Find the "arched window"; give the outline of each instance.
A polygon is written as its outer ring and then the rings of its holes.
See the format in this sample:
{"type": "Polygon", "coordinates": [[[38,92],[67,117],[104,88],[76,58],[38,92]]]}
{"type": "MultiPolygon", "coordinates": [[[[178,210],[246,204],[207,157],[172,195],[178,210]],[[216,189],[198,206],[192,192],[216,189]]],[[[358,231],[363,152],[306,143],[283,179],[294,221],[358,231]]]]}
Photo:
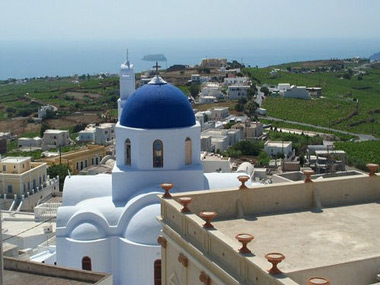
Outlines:
{"type": "Polygon", "coordinates": [[[86,256],[82,258],[82,269],[85,270],[91,271],[92,269],[91,259],[87,256],[86,256]]]}
{"type": "Polygon", "coordinates": [[[161,260],[159,259],[154,262],[154,285],[159,285],[163,284],[161,282],[161,260]]]}
{"type": "Polygon", "coordinates": [[[126,139],[125,144],[125,165],[131,165],[131,143],[129,139],[126,139]]]}
{"type": "Polygon", "coordinates": [[[185,141],[185,164],[191,164],[192,162],[192,142],[190,138],[188,136],[185,141]]]}
{"type": "Polygon", "coordinates": [[[158,140],[155,140],[153,143],[153,167],[156,168],[162,168],[163,166],[163,145],[162,141],[158,140]]]}

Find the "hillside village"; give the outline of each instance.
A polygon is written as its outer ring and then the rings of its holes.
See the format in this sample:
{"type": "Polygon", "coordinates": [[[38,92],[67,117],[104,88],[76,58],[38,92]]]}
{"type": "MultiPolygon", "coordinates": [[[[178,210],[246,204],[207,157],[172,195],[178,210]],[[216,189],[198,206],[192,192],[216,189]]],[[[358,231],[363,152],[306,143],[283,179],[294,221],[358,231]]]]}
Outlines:
{"type": "MultiPolygon", "coordinates": [[[[253,186],[302,181],[306,179],[321,180],[339,177],[362,176],[363,172],[376,167],[368,162],[380,163],[378,153],[367,161],[358,163],[345,150],[346,144],[373,142],[377,143],[378,133],[365,137],[338,129],[298,124],[283,117],[272,117],[271,100],[284,100],[302,102],[313,102],[330,98],[326,87],[322,84],[306,84],[296,81],[281,81],[286,75],[345,72],[353,77],[366,76],[365,72],[358,68],[345,69],[344,64],[371,64],[360,59],[353,59],[345,62],[325,61],[332,65],[314,68],[268,68],[259,72],[272,80],[266,83],[254,75],[257,68],[247,68],[237,61],[229,62],[225,59],[208,59],[201,61],[198,67],[178,65],[160,71],[160,76],[179,87],[187,96],[201,130],[199,139],[202,165],[204,173],[225,173],[238,175],[239,181],[243,183],[246,176],[248,185],[253,186]]],[[[50,82],[54,86],[51,94],[28,91],[24,96],[17,97],[20,102],[28,100],[35,106],[26,113],[13,117],[15,102],[8,99],[3,118],[5,125],[16,126],[15,130],[0,133],[1,171],[0,181],[1,207],[13,214],[8,219],[16,224],[18,219],[28,219],[30,229],[38,223],[54,221],[62,201],[63,180],[74,175],[85,175],[110,174],[116,163],[116,139],[115,124],[118,120],[116,110],[118,85],[114,75],[103,74],[94,76],[80,76],[73,78],[44,78],[2,82],[0,89],[16,90],[19,86],[23,93],[30,85],[50,82]],[[58,87],[61,83],[71,87],[58,87]],[[79,109],[88,103],[86,110],[79,109]]],[[[47,242],[43,234],[32,231],[16,242],[10,230],[8,234],[10,256],[16,256],[50,264],[55,263],[55,228],[46,234],[47,242]]],[[[153,70],[136,75],[136,86],[140,87],[150,83],[155,74],[153,70]]],[[[352,105],[355,112],[359,113],[359,100],[351,96],[344,102],[352,105]]],[[[374,111],[377,120],[379,112],[374,111]]]]}

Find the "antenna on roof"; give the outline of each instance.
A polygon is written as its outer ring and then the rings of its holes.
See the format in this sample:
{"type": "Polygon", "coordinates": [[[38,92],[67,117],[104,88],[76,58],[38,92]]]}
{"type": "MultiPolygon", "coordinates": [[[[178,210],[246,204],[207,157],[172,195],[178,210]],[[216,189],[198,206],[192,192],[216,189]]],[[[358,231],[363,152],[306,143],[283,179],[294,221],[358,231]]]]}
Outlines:
{"type": "Polygon", "coordinates": [[[126,49],[126,60],[128,61],[129,60],[128,55],[128,49],[126,49]]]}

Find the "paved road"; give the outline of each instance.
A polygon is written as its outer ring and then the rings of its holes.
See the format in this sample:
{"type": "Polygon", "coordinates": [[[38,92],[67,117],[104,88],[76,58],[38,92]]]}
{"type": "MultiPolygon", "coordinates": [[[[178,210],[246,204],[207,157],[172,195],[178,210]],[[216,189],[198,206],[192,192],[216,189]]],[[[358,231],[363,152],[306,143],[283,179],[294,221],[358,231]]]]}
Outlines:
{"type": "Polygon", "coordinates": [[[278,118],[272,117],[267,116],[265,117],[262,116],[263,119],[267,119],[275,121],[279,121],[291,123],[292,124],[305,126],[312,127],[317,129],[331,131],[349,135],[356,136],[360,138],[356,141],[358,141],[380,140],[379,138],[375,138],[374,136],[366,134],[358,134],[340,130],[315,125],[304,123],[292,121],[290,121],[278,118]]]}

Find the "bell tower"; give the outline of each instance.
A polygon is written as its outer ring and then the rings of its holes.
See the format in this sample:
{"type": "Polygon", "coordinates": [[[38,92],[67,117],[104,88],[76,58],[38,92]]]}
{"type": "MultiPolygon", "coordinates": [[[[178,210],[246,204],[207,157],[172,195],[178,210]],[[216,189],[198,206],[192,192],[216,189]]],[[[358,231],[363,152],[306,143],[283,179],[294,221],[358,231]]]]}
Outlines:
{"type": "Polygon", "coordinates": [[[128,49],[127,51],[126,56],[126,60],[122,65],[121,63],[120,74],[120,97],[118,100],[118,120],[120,120],[120,118],[122,111],[124,105],[128,98],[135,90],[135,73],[133,64],[130,63],[128,56],[128,49]]]}

